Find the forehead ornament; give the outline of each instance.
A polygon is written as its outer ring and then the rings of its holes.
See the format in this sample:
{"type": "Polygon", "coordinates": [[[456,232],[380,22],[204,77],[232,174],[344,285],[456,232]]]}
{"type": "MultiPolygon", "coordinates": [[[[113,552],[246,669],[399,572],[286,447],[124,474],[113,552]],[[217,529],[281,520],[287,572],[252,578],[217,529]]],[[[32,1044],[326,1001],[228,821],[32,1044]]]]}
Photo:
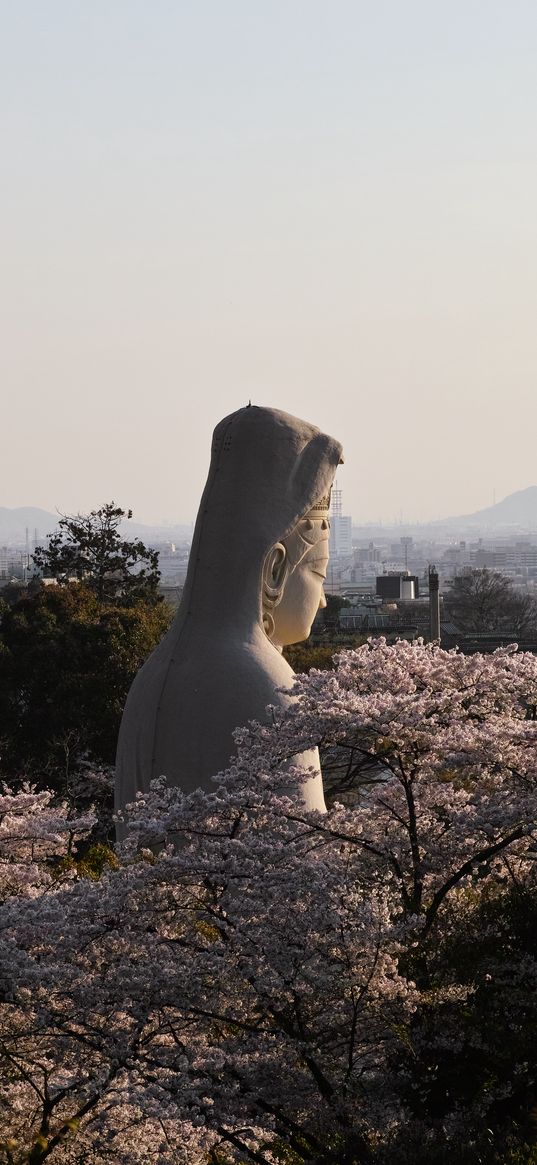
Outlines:
{"type": "Polygon", "coordinates": [[[306,529],[312,529],[313,521],[321,521],[321,529],[325,530],[329,528],[329,516],[331,493],[331,489],[327,495],[318,500],[303,517],[302,521],[307,523],[306,529]]]}

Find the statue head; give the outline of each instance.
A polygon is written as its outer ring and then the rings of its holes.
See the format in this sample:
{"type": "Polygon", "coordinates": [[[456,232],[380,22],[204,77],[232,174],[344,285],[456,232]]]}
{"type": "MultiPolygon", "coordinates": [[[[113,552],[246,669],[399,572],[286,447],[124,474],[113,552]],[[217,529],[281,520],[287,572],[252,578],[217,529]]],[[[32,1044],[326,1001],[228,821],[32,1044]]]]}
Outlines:
{"type": "Polygon", "coordinates": [[[323,589],[329,556],[329,514],[330,494],[317,502],[299,521],[290,534],[272,546],[266,558],[263,571],[262,594],[263,627],[268,638],[278,648],[308,639],[314,618],[319,608],[326,606],[323,589]]]}
{"type": "Polygon", "coordinates": [[[259,633],[276,647],[307,638],[321,599],[328,554],[330,489],[341,455],[341,444],[309,423],[274,409],[249,405],[221,421],[214,431],[209,474],[198,516],[179,619],[193,627],[211,628],[210,635],[236,642],[248,642],[259,633]]]}

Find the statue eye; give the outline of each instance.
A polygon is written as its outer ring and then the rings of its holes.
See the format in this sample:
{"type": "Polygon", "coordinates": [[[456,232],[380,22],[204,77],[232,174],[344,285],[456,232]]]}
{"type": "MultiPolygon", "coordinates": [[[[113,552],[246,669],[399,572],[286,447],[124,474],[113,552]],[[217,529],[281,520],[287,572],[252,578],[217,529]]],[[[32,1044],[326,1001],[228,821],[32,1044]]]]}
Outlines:
{"type": "Polygon", "coordinates": [[[312,572],[324,580],[326,579],[326,574],[328,562],[327,558],[324,557],[310,560],[309,565],[312,572]]]}

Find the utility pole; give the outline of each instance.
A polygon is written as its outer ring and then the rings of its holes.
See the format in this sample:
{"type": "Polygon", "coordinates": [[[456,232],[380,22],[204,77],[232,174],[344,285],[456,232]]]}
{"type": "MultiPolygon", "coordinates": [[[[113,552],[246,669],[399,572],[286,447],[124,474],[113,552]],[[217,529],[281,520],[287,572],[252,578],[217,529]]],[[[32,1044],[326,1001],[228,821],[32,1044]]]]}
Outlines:
{"type": "Polygon", "coordinates": [[[440,642],[441,635],[440,626],[440,610],[439,577],[435,566],[431,565],[428,572],[429,590],[430,630],[430,641],[436,642],[440,642]]]}

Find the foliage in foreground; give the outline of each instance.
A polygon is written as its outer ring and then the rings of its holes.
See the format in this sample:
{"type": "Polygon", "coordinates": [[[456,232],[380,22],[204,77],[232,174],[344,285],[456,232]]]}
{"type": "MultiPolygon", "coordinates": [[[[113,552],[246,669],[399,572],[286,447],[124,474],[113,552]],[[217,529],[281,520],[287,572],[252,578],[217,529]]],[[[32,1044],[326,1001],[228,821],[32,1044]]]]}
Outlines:
{"type": "Polygon", "coordinates": [[[49,536],[47,545],[36,549],[33,556],[35,566],[40,574],[54,579],[63,584],[76,578],[94,593],[99,602],[120,606],[128,606],[138,602],[157,603],[159,599],[157,590],[160,574],[158,567],[158,552],[147,547],[139,540],[122,538],[120,527],[124,519],[131,520],[132,510],[126,511],[111,502],[87,514],[65,515],[60,518],[57,531],[49,536]]]}
{"type": "Polygon", "coordinates": [[[537,631],[537,604],[532,596],[516,590],[510,579],[500,572],[483,567],[455,576],[444,596],[447,613],[464,634],[502,633],[520,637],[537,631]]]}
{"type": "Polygon", "coordinates": [[[3,613],[0,630],[0,738],[2,773],[16,776],[21,770],[59,788],[82,753],[89,752],[97,763],[113,763],[123,705],[135,675],[170,623],[171,611],[166,604],[141,601],[124,606],[101,602],[93,589],[77,582],[42,588],[31,594],[26,593],[3,613]]]}
{"type": "Polygon", "coordinates": [[[379,641],[339,656],[336,670],[298,678],[295,708],[268,727],[250,726],[237,732],[237,762],[216,780],[214,793],[185,796],[161,782],[132,809],[131,835],[117,869],[106,866],[97,882],[64,858],[92,826],[29,791],[0,799],[0,870],[3,884],[0,1049],[4,1088],[0,1102],[1,1160],[14,1165],[132,1162],[140,1165],[251,1162],[263,1165],[439,1165],[448,1162],[529,1165],[534,1160],[537,1047],[537,909],[535,902],[537,723],[525,717],[537,693],[537,659],[510,651],[466,657],[431,647],[379,641]],[[351,809],[335,804],[325,816],[302,811],[291,757],[315,744],[362,780],[359,802],[351,809]]]}

